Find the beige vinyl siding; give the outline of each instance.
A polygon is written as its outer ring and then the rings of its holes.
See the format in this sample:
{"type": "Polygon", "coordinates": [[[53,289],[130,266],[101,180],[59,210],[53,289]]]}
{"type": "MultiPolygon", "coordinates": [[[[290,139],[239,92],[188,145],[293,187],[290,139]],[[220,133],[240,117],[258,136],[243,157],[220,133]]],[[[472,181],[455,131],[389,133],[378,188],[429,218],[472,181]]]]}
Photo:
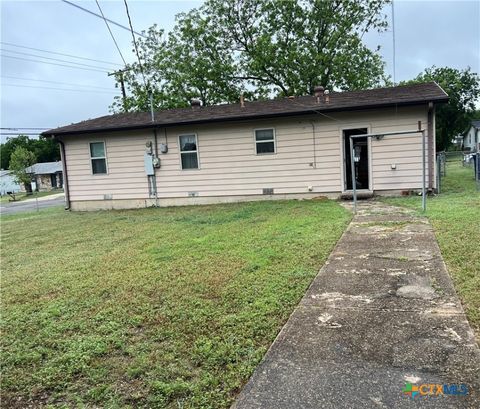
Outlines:
{"type": "Polygon", "coordinates": [[[327,127],[316,134],[316,147],[317,164],[314,168],[313,138],[312,127],[307,120],[297,118],[230,124],[219,124],[215,126],[199,126],[195,128],[198,139],[200,170],[184,171],[180,169],[175,135],[187,132],[189,128],[168,129],[167,134],[170,155],[162,156],[162,168],[158,173],[157,186],[160,197],[184,197],[190,192],[198,192],[199,196],[244,195],[255,195],[262,194],[264,188],[273,188],[275,193],[306,193],[311,185],[315,192],[331,192],[340,190],[340,171],[338,164],[340,152],[335,127],[327,127]],[[255,146],[254,129],[275,128],[276,154],[256,154],[255,146]]]}
{"type": "MultiPolygon", "coordinates": [[[[167,128],[166,135],[163,129],[158,131],[158,143],[168,143],[168,154],[160,154],[161,166],[156,172],[158,198],[185,198],[193,191],[200,197],[262,195],[263,188],[273,188],[275,194],[309,193],[309,186],[317,194],[343,192],[343,155],[342,130],[350,128],[367,128],[369,132],[388,132],[416,129],[418,120],[427,127],[427,107],[419,106],[355,112],[331,113],[327,117],[319,115],[230,123],[223,123],[167,128]],[[193,133],[197,134],[199,169],[181,169],[181,161],[178,146],[178,135],[193,133]],[[275,128],[276,154],[256,155],[254,129],[275,128]],[[312,121],[316,127],[313,135],[312,121]]],[[[153,140],[153,131],[140,131],[65,137],[66,156],[72,201],[103,200],[106,193],[114,199],[148,199],[148,185],[144,167],[145,142],[153,140]],[[89,142],[105,141],[108,169],[108,175],[92,175],[89,152],[89,142]]],[[[371,187],[375,190],[417,189],[421,187],[421,136],[389,136],[380,141],[372,140],[370,144],[370,171],[371,187]],[[390,169],[392,162],[396,164],[397,170],[390,169]]]]}
{"type": "Polygon", "coordinates": [[[90,136],[73,137],[66,140],[66,159],[71,201],[90,200],[103,200],[105,195],[111,195],[115,199],[134,199],[148,197],[148,186],[143,164],[144,160],[145,144],[147,140],[152,140],[153,136],[149,138],[145,132],[137,132],[133,133],[109,134],[94,134],[90,136]],[[104,141],[107,159],[107,174],[92,174],[89,150],[89,142],[104,141]]]}
{"type": "MultiPolygon", "coordinates": [[[[422,189],[422,137],[420,133],[408,135],[388,136],[381,140],[372,139],[371,144],[372,172],[371,179],[373,183],[373,190],[387,190],[422,189]],[[395,164],[396,169],[391,168],[391,164],[395,164]]],[[[392,118],[388,119],[378,119],[373,124],[372,129],[372,133],[401,131],[418,129],[418,121],[422,121],[422,127],[427,129],[427,110],[425,106],[423,109],[419,108],[405,108],[392,118]]],[[[426,178],[428,184],[428,174],[426,178]]]]}

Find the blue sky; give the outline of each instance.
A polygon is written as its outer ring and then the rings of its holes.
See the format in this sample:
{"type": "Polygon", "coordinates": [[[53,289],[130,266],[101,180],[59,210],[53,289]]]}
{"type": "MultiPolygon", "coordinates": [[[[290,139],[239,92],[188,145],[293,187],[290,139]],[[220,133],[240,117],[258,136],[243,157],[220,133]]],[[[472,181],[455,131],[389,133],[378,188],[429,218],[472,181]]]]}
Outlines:
{"type": "MultiPolygon", "coordinates": [[[[1,1],[1,73],[0,82],[1,102],[0,121],[3,127],[55,127],[107,114],[115,94],[114,81],[104,72],[81,70],[29,61],[24,59],[40,60],[34,55],[75,61],[109,70],[118,66],[60,56],[12,46],[8,43],[121,64],[121,59],[103,21],[60,1],[17,1],[1,1]],[[68,91],[47,88],[68,88],[68,91]]],[[[396,61],[397,81],[413,78],[425,68],[433,65],[463,68],[469,66],[478,73],[480,67],[480,1],[405,1],[395,0],[396,61]]],[[[201,5],[202,1],[142,1],[128,0],[133,24],[136,31],[145,30],[155,23],[168,31],[174,26],[176,14],[201,5]]],[[[374,33],[367,34],[366,41],[370,47],[382,46],[381,52],[387,64],[387,72],[392,75],[392,31],[380,34],[374,33]]],[[[106,17],[125,25],[129,25],[122,0],[111,1],[99,0],[106,17]]],[[[128,63],[134,60],[130,33],[115,26],[110,26],[128,63]]],[[[95,1],[71,0],[83,7],[99,12],[95,1]]],[[[385,11],[390,17],[391,7],[387,6],[385,11]]],[[[64,64],[58,61],[42,59],[53,63],[64,64]]]]}

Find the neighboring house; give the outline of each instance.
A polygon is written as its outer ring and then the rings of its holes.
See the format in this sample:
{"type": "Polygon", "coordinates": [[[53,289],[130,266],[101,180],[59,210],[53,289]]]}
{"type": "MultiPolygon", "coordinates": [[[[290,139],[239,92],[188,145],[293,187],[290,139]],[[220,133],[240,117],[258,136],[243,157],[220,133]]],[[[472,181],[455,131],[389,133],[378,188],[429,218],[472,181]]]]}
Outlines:
{"type": "Polygon", "coordinates": [[[461,134],[460,134],[456,136],[451,141],[454,146],[460,149],[464,148],[463,147],[463,140],[464,136],[461,134]]]}
{"type": "Polygon", "coordinates": [[[27,173],[32,174],[32,180],[35,184],[35,186],[32,186],[33,190],[40,191],[48,191],[59,188],[63,188],[62,162],[58,161],[54,162],[37,163],[25,169],[27,173]]]}
{"type": "MultiPolygon", "coordinates": [[[[43,132],[43,137],[53,137],[59,141],[64,162],[67,206],[75,210],[84,210],[211,203],[278,198],[306,198],[318,196],[338,197],[352,189],[350,162],[349,135],[372,133],[417,130],[419,120],[426,131],[426,178],[430,189],[435,189],[435,146],[434,115],[435,105],[448,101],[448,96],[435,82],[362,91],[324,93],[322,87],[316,87],[316,96],[292,97],[273,100],[240,103],[203,107],[195,100],[190,108],[165,110],[155,113],[154,118],[148,113],[130,113],[110,115],[43,132]]],[[[386,136],[380,139],[368,138],[356,139],[356,175],[357,187],[370,194],[398,194],[402,191],[419,190],[422,186],[422,134],[413,133],[405,135],[386,136]]]]}
{"type": "Polygon", "coordinates": [[[471,122],[469,129],[463,134],[463,150],[469,150],[472,152],[480,152],[480,120],[476,120],[471,122]]]}
{"type": "Polygon", "coordinates": [[[15,178],[11,171],[2,169],[1,171],[0,169],[0,194],[1,196],[5,195],[9,192],[15,193],[20,191],[21,189],[20,185],[15,181],[15,178]]]}

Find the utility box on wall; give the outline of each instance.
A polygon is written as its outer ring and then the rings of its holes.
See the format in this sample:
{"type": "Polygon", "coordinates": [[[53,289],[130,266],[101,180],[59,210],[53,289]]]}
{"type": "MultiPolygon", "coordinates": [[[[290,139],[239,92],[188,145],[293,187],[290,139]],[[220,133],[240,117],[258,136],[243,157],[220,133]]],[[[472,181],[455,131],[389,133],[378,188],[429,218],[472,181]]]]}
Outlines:
{"type": "Polygon", "coordinates": [[[153,156],[150,154],[146,152],[145,151],[144,158],[144,163],[145,171],[148,176],[152,176],[154,175],[153,156]]]}

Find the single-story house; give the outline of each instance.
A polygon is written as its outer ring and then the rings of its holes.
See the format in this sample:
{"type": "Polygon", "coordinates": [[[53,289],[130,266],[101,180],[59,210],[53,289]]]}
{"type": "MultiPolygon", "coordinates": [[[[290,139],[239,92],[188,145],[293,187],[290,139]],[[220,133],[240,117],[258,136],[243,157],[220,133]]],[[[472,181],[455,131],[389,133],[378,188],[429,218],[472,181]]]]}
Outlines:
{"type": "Polygon", "coordinates": [[[463,133],[463,142],[462,146],[464,150],[468,150],[472,152],[480,152],[480,120],[471,121],[469,129],[463,133]]]}
{"type": "Polygon", "coordinates": [[[37,191],[49,191],[55,189],[59,189],[63,187],[62,161],[57,161],[55,162],[51,162],[37,163],[31,166],[26,168],[26,173],[31,174],[32,178],[32,190],[37,191]]]}
{"type": "MultiPolygon", "coordinates": [[[[76,210],[84,210],[196,204],[280,198],[309,198],[317,196],[338,197],[352,190],[350,135],[396,132],[416,130],[420,120],[426,136],[426,177],[429,189],[435,189],[435,105],[448,101],[448,96],[437,83],[432,82],[419,84],[349,92],[328,92],[316,86],[315,95],[249,102],[240,97],[240,103],[203,107],[195,100],[189,108],[164,110],[154,113],[124,113],[105,116],[50,130],[43,133],[43,137],[52,137],[59,141],[63,160],[67,207],[76,210]]],[[[409,134],[389,135],[382,138],[360,137],[354,139],[356,188],[368,194],[395,194],[422,188],[422,134],[413,132],[409,134]]]]}
{"type": "Polygon", "coordinates": [[[20,184],[17,183],[14,176],[10,170],[2,170],[4,169],[0,170],[0,195],[3,196],[10,192],[13,193],[19,192],[21,189],[20,184]]]}

